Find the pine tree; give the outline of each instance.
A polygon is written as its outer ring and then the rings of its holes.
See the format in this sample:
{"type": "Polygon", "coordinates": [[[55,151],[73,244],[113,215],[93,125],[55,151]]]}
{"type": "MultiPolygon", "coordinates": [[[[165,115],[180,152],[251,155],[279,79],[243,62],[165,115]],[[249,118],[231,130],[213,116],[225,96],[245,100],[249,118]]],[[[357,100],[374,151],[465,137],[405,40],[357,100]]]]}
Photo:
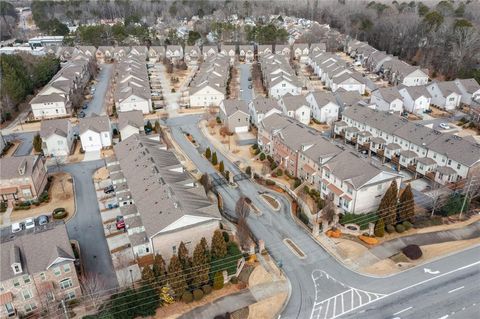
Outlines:
{"type": "Polygon", "coordinates": [[[399,199],[399,203],[398,216],[397,222],[400,223],[404,221],[411,221],[415,214],[414,199],[413,192],[412,194],[411,184],[408,184],[405,189],[401,195],[399,199]]]}
{"type": "Polygon", "coordinates": [[[395,225],[396,219],[397,198],[398,192],[396,181],[393,181],[381,200],[378,210],[379,214],[379,217],[383,218],[384,222],[386,226],[391,225],[395,225]]]}
{"type": "Polygon", "coordinates": [[[205,156],[209,161],[211,157],[212,156],[211,151],[209,147],[208,146],[205,152],[205,156]]]}
{"type": "Polygon", "coordinates": [[[218,290],[223,288],[224,284],[224,278],[222,273],[220,272],[216,272],[214,276],[213,285],[213,289],[218,290]]]}
{"type": "Polygon", "coordinates": [[[213,152],[211,161],[212,165],[215,165],[213,166],[217,165],[218,161],[216,152],[213,152]]]}
{"type": "Polygon", "coordinates": [[[186,271],[190,268],[191,263],[189,255],[189,252],[184,242],[182,241],[179,246],[178,251],[178,257],[182,266],[182,268],[185,272],[186,271]]]}
{"type": "Polygon", "coordinates": [[[37,134],[34,136],[33,143],[33,147],[35,151],[36,152],[40,152],[42,149],[42,140],[39,134],[37,134]]]}
{"type": "Polygon", "coordinates": [[[168,268],[167,282],[173,290],[177,299],[180,299],[182,294],[188,287],[186,280],[186,277],[183,272],[181,263],[177,255],[173,255],[170,260],[168,268]]]}
{"type": "Polygon", "coordinates": [[[166,279],[166,264],[162,256],[158,254],[154,257],[153,269],[152,267],[152,269],[157,282],[161,286],[165,285],[166,279]]]}
{"type": "Polygon", "coordinates": [[[154,126],[154,130],[156,134],[160,134],[161,130],[161,128],[160,124],[158,120],[156,120],[154,126]]]}
{"type": "Polygon", "coordinates": [[[211,259],[211,253],[209,248],[208,243],[205,237],[202,237],[200,244],[202,245],[206,255],[208,263],[211,259]]]}
{"type": "Polygon", "coordinates": [[[148,283],[152,283],[156,280],[155,275],[152,269],[150,266],[146,266],[142,269],[141,276],[142,280],[148,282],[148,283]]]}
{"type": "Polygon", "coordinates": [[[385,224],[383,218],[380,218],[375,225],[375,227],[374,232],[375,236],[379,237],[383,237],[385,232],[385,224]]]}
{"type": "Polygon", "coordinates": [[[211,256],[212,260],[218,260],[224,257],[227,253],[227,246],[220,230],[218,228],[214,233],[213,238],[212,236],[211,252],[211,256]]]}
{"type": "Polygon", "coordinates": [[[150,121],[151,120],[148,120],[145,126],[145,130],[148,131],[152,131],[153,129],[153,127],[150,121]]]}
{"type": "Polygon", "coordinates": [[[196,246],[194,250],[193,257],[192,266],[194,270],[195,274],[192,281],[192,285],[196,288],[200,288],[204,285],[208,283],[209,277],[209,272],[210,268],[205,249],[204,245],[200,241],[196,246]]]}
{"type": "Polygon", "coordinates": [[[224,165],[223,161],[220,161],[219,168],[220,173],[223,173],[225,169],[224,170],[224,165]]]}

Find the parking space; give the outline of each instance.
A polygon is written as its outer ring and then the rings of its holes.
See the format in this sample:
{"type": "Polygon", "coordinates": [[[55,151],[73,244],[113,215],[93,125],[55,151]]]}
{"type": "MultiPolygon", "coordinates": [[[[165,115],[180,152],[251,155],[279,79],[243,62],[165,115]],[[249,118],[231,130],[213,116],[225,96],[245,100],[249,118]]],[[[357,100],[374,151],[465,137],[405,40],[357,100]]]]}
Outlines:
{"type": "MultiPolygon", "coordinates": [[[[107,243],[110,250],[111,251],[130,245],[130,241],[127,234],[125,233],[119,233],[119,234],[107,238],[107,243]]],[[[115,223],[113,223],[113,227],[115,232],[118,232],[115,227],[115,223]]]]}

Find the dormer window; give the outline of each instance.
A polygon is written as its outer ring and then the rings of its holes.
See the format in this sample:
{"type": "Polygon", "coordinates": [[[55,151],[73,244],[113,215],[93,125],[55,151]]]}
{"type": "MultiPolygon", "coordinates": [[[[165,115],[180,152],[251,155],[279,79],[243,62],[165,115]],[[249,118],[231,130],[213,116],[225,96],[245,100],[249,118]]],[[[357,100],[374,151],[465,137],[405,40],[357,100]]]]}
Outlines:
{"type": "Polygon", "coordinates": [[[21,264],[17,263],[15,263],[11,265],[12,268],[15,275],[22,273],[22,269],[21,264]]]}

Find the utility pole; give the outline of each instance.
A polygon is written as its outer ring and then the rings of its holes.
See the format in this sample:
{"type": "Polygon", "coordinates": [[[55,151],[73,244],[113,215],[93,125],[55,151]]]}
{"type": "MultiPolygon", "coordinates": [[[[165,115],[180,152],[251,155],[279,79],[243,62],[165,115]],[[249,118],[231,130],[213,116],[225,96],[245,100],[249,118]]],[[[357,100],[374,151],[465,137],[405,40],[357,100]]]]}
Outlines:
{"type": "Polygon", "coordinates": [[[61,302],[62,307],[66,318],[69,319],[69,317],[66,307],[64,299],[62,299],[61,302]]]}
{"type": "Polygon", "coordinates": [[[465,192],[464,198],[462,204],[462,205],[459,216],[460,220],[462,217],[463,211],[465,207],[467,199],[469,195],[470,190],[473,179],[472,177],[469,182],[468,184],[466,194],[465,192]]]}

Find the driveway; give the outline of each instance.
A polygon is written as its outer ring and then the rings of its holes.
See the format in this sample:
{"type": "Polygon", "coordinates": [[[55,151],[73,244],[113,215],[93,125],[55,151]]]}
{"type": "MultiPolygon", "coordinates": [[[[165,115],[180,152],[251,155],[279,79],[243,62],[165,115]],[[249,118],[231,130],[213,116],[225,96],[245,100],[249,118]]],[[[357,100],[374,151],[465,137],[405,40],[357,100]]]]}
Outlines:
{"type": "MultiPolygon", "coordinates": [[[[79,241],[80,246],[83,266],[86,273],[93,273],[99,276],[104,284],[104,289],[109,289],[116,288],[118,284],[113,267],[111,258],[105,237],[103,227],[92,177],[95,170],[105,165],[103,159],[98,161],[82,162],[63,166],[62,170],[72,175],[74,182],[76,205],[76,214],[67,224],[67,229],[70,239],[79,241]]],[[[55,171],[55,168],[50,168],[51,171],[55,171]]]]}
{"type": "Polygon", "coordinates": [[[97,82],[95,85],[95,93],[93,94],[93,98],[89,103],[88,109],[82,111],[84,111],[87,117],[90,116],[94,113],[100,115],[106,115],[105,104],[105,100],[110,81],[113,73],[113,64],[102,64],[101,69],[99,73],[96,78],[97,82]]]}
{"type": "Polygon", "coordinates": [[[22,156],[29,155],[31,152],[33,148],[33,140],[34,136],[39,132],[23,132],[21,133],[14,133],[4,136],[7,142],[8,141],[12,141],[16,140],[21,142],[22,143],[18,146],[13,155],[16,156],[22,156]]]}
{"type": "Polygon", "coordinates": [[[253,83],[250,81],[248,81],[249,76],[251,79],[251,69],[252,65],[250,64],[245,63],[243,64],[239,64],[240,76],[240,87],[241,91],[240,98],[248,103],[253,99],[253,90],[248,87],[253,83]]]}

